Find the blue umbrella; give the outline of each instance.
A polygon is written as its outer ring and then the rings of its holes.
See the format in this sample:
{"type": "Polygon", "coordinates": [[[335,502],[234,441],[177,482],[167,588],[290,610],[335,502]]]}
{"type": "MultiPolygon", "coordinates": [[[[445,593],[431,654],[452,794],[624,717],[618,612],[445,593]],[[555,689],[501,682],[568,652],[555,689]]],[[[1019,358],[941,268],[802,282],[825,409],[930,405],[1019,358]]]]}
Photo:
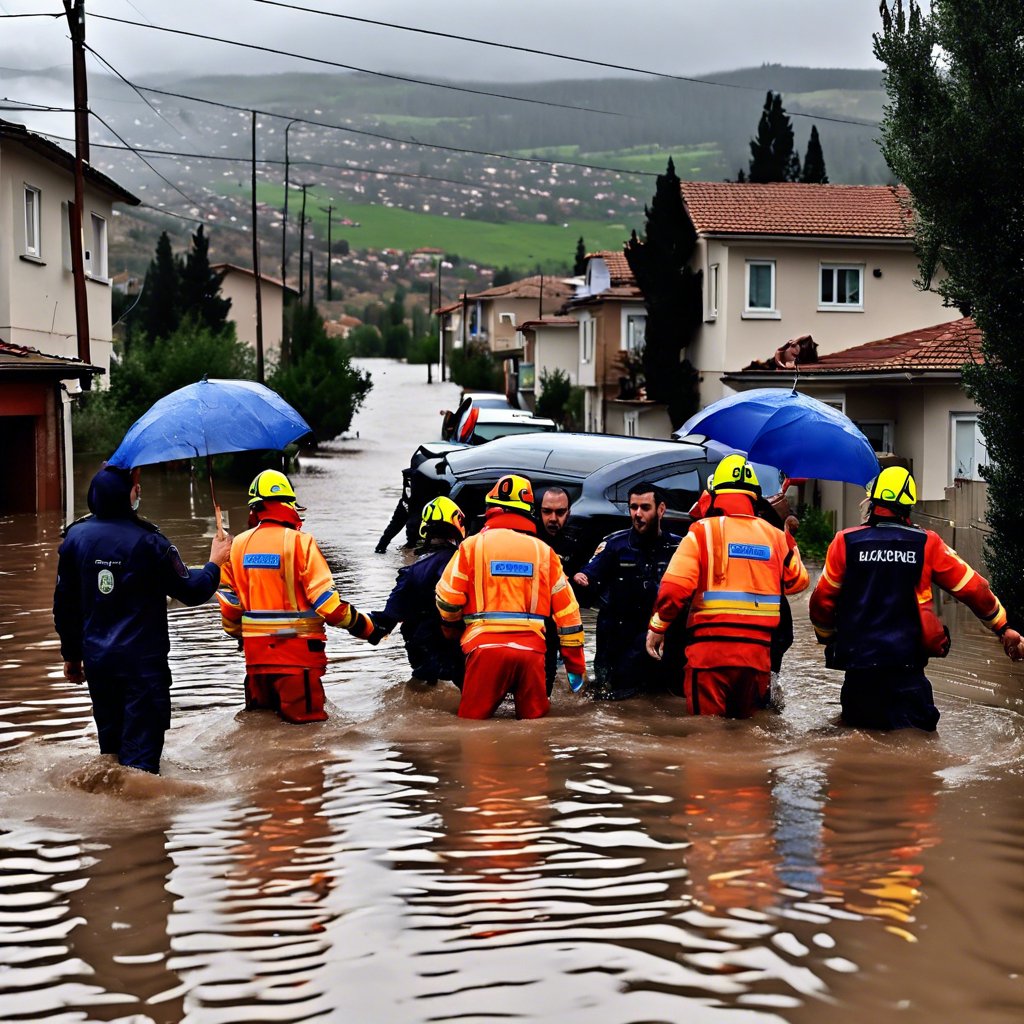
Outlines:
{"type": "Polygon", "coordinates": [[[863,485],[877,475],[880,467],[870,442],[847,416],[815,399],[787,388],[763,388],[744,392],[719,400],[689,419],[673,435],[678,438],[698,433],[745,452],[750,460],[777,466],[790,478],[810,478],[840,481],[863,485]]]}
{"type": "Polygon", "coordinates": [[[280,450],[312,430],[305,420],[282,398],[264,385],[246,380],[206,379],[179,389],[159,400],[131,426],[109,461],[110,465],[126,468],[229,452],[253,450],[280,450]]]}

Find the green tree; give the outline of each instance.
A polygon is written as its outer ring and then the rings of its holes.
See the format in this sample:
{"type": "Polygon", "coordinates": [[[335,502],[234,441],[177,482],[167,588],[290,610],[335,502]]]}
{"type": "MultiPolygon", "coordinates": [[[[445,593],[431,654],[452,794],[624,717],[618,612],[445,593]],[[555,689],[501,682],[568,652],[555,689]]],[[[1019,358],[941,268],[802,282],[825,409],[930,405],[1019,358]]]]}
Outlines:
{"type": "Polygon", "coordinates": [[[506,285],[512,283],[516,280],[516,276],[510,267],[504,266],[496,271],[492,280],[492,286],[506,285]]]}
{"type": "Polygon", "coordinates": [[[874,36],[874,53],[884,67],[884,81],[889,100],[882,125],[882,151],[891,169],[913,194],[915,235],[921,263],[921,287],[933,287],[953,306],[974,318],[983,335],[983,364],[964,367],[966,392],[980,405],[979,421],[989,450],[987,520],[993,531],[986,539],[986,554],[993,587],[1010,609],[1011,620],[1024,615],[1024,534],[1019,527],[1024,500],[1024,379],[1024,274],[1021,257],[1024,217],[1020,179],[1020,155],[1024,150],[1024,7],[1019,0],[933,0],[927,14],[916,1],[890,0],[882,5],[883,30],[874,36]]]}
{"type": "Polygon", "coordinates": [[[172,335],[181,321],[180,304],[181,270],[180,260],[174,255],[168,234],[165,230],[159,237],[154,258],[151,262],[144,281],[143,295],[136,313],[138,324],[142,332],[150,342],[172,335]]]}
{"type": "Polygon", "coordinates": [[[688,266],[697,243],[697,233],[683,203],[680,182],[675,172],[673,160],[669,158],[665,174],[657,176],[655,194],[649,207],[645,206],[646,223],[644,240],[639,240],[635,230],[625,248],[625,256],[644,297],[647,314],[643,363],[648,398],[666,404],[673,427],[678,427],[696,410],[698,403],[696,371],[684,356],[702,321],[702,275],[688,266]]]}
{"type": "Polygon", "coordinates": [[[384,343],[380,330],[371,324],[361,324],[353,329],[345,340],[345,347],[352,355],[362,357],[379,357],[384,355],[384,343]]]}
{"type": "Polygon", "coordinates": [[[369,373],[351,367],[343,340],[329,338],[324,331],[323,320],[316,309],[301,303],[294,306],[292,358],[288,366],[276,368],[267,384],[302,414],[313,430],[317,443],[326,441],[348,430],[354,415],[373,386],[369,373]]]}
{"type": "Polygon", "coordinates": [[[471,342],[467,346],[453,350],[450,359],[450,379],[466,390],[479,390],[505,392],[503,368],[495,363],[485,343],[471,342]]]}
{"type": "Polygon", "coordinates": [[[179,303],[183,315],[193,315],[200,324],[214,331],[221,331],[226,323],[232,300],[221,297],[220,290],[225,273],[211,270],[209,259],[209,239],[204,233],[204,226],[200,225],[196,233],[192,235],[192,246],[180,270],[179,303]]]}
{"type": "Polygon", "coordinates": [[[390,324],[384,328],[383,333],[384,355],[389,358],[396,359],[403,359],[407,356],[411,342],[411,336],[408,326],[404,323],[390,324]]]}
{"type": "Polygon", "coordinates": [[[561,425],[565,425],[572,388],[571,380],[566,372],[557,368],[550,371],[545,369],[541,371],[540,379],[542,390],[536,401],[536,412],[538,416],[546,417],[554,420],[561,425]]]}
{"type": "Polygon", "coordinates": [[[587,257],[587,251],[582,235],[577,242],[574,258],[573,271],[573,276],[582,276],[586,273],[587,257]]]}
{"type": "Polygon", "coordinates": [[[797,181],[800,177],[800,161],[795,149],[794,133],[790,120],[783,107],[781,94],[769,90],[759,120],[756,137],[750,141],[751,157],[746,181],[754,183],[797,181]]]}
{"type": "Polygon", "coordinates": [[[816,125],[812,125],[810,135],[801,173],[799,180],[804,183],[828,184],[828,179],[822,147],[816,125]]]}

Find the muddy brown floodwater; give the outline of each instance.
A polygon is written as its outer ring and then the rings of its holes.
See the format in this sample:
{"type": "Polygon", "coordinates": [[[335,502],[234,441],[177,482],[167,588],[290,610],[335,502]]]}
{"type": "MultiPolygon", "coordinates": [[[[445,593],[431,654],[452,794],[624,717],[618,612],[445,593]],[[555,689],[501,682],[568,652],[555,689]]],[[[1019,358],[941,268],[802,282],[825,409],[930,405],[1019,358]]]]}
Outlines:
{"type": "MultiPolygon", "coordinates": [[[[266,713],[241,714],[243,664],[212,606],[171,611],[174,716],[159,777],[138,777],[98,758],[86,690],[64,682],[50,612],[60,523],[53,517],[0,519],[0,1018],[5,1022],[346,1022],[350,1024],[519,1021],[585,1024],[652,1022],[1018,1022],[1024,1018],[1024,720],[1019,713],[1021,685],[994,641],[970,629],[958,629],[958,656],[934,671],[942,718],[937,735],[848,732],[835,726],[840,676],[824,670],[800,601],[796,602],[798,640],[785,665],[786,711],[744,723],[687,719],[672,699],[595,705],[575,698],[561,680],[548,719],[458,722],[454,688],[416,689],[397,637],[374,650],[337,631],[330,636],[329,722],[295,728],[266,713]]],[[[437,435],[437,410],[457,397],[453,384],[427,386],[422,368],[371,360],[375,389],[352,427],[360,433],[305,460],[295,483],[342,592],[363,608],[380,607],[407,553],[373,554],[375,540],[398,495],[400,472],[417,441],[437,435]]],[[[143,510],[197,563],[209,548],[210,508],[201,487],[192,504],[184,479],[146,472],[143,510]]],[[[220,485],[235,528],[244,522],[244,492],[220,485]]]]}

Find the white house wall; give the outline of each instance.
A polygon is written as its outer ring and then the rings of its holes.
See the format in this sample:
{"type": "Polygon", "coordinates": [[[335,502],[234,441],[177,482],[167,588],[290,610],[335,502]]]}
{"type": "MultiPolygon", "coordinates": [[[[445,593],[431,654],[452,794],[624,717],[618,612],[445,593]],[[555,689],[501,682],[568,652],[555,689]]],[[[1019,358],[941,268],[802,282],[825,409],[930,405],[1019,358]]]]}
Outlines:
{"type": "MultiPolygon", "coordinates": [[[[0,337],[12,343],[35,348],[50,355],[78,357],[73,281],[70,266],[70,245],[65,243],[61,203],[74,200],[73,176],[69,172],[12,142],[4,141],[0,143],[0,266],[0,337]],[[24,199],[25,184],[40,190],[40,254],[38,259],[25,259],[24,199]]],[[[110,279],[87,278],[86,287],[89,311],[91,362],[108,372],[95,383],[102,388],[108,379],[112,344],[110,279]]],[[[112,203],[110,198],[86,182],[83,219],[87,249],[92,247],[92,213],[103,218],[107,224],[108,247],[112,228],[112,203]]]]}
{"type": "MultiPolygon", "coordinates": [[[[232,304],[227,317],[235,324],[237,337],[255,350],[256,344],[256,311],[255,280],[252,275],[229,270],[221,283],[221,297],[230,299],[232,304]]],[[[264,280],[261,287],[261,297],[264,358],[268,364],[276,363],[279,356],[282,337],[283,291],[280,285],[264,280]]]]}

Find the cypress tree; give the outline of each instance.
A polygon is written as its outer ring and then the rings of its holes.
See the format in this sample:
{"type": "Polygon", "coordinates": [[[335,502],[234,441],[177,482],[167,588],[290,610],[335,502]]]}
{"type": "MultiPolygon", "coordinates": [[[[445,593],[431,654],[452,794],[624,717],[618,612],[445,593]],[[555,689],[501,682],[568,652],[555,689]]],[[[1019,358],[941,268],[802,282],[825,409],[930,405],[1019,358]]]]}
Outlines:
{"type": "Polygon", "coordinates": [[[760,118],[756,137],[750,141],[751,157],[747,181],[758,183],[795,181],[800,179],[800,162],[795,150],[794,134],[790,120],[783,107],[781,94],[768,90],[760,118]]]}
{"type": "Polygon", "coordinates": [[[168,235],[165,230],[159,237],[154,258],[151,262],[145,280],[143,298],[140,302],[139,323],[150,342],[173,335],[181,320],[180,306],[181,272],[180,261],[174,256],[168,235]]]}
{"type": "Polygon", "coordinates": [[[586,273],[587,253],[582,235],[578,240],[575,252],[573,271],[573,276],[582,276],[586,273]]]}
{"type": "Polygon", "coordinates": [[[625,248],[625,256],[643,294],[647,311],[643,365],[648,398],[666,404],[673,427],[678,427],[696,410],[698,403],[696,370],[683,357],[702,321],[702,275],[688,266],[697,243],[697,233],[683,203],[680,182],[670,157],[665,174],[657,177],[655,194],[649,207],[645,206],[645,235],[642,241],[634,231],[625,248]]]}
{"type": "Polygon", "coordinates": [[[196,233],[192,235],[192,247],[186,258],[181,273],[180,302],[182,315],[195,317],[200,324],[217,333],[223,330],[226,323],[232,300],[220,297],[220,289],[224,274],[212,271],[209,260],[209,239],[204,233],[204,228],[201,224],[196,233]]]}
{"type": "Polygon", "coordinates": [[[828,180],[823,153],[816,125],[812,125],[802,170],[799,180],[805,183],[827,184],[828,180]]]}

